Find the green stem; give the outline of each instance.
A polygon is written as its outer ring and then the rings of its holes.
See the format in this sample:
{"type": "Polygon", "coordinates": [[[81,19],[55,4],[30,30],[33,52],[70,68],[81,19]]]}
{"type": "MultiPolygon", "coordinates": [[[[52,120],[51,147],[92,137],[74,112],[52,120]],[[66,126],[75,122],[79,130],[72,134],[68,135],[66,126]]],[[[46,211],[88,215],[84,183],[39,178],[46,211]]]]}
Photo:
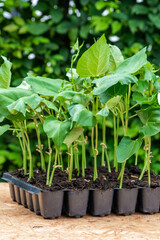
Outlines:
{"type": "Polygon", "coordinates": [[[51,187],[52,183],[55,170],[57,163],[58,150],[56,148],[55,160],[53,168],[49,182],[49,187],[51,187]]]}
{"type": "Polygon", "coordinates": [[[33,176],[33,163],[31,150],[30,146],[30,142],[29,137],[27,131],[24,131],[24,132],[26,136],[27,143],[28,149],[29,158],[30,162],[29,169],[29,181],[33,176]]]}
{"type": "Polygon", "coordinates": [[[73,166],[73,154],[72,145],[70,149],[71,149],[70,165],[69,176],[69,180],[70,182],[72,178],[73,166]]]}
{"type": "Polygon", "coordinates": [[[47,170],[47,174],[46,185],[49,185],[49,179],[51,167],[52,151],[50,138],[48,138],[48,142],[49,156],[48,166],[47,170]]]}
{"type": "Polygon", "coordinates": [[[138,150],[135,155],[135,166],[137,166],[138,162],[138,150]]]}
{"type": "Polygon", "coordinates": [[[120,184],[119,188],[121,189],[123,184],[123,179],[125,167],[126,161],[122,163],[121,175],[120,180],[120,184]]]}
{"type": "Polygon", "coordinates": [[[116,172],[118,170],[118,166],[116,154],[117,146],[117,136],[116,121],[116,117],[117,116],[113,115],[114,130],[114,167],[116,168],[116,172]]]}
{"type": "Polygon", "coordinates": [[[44,158],[42,144],[41,143],[40,132],[38,123],[36,119],[34,119],[35,126],[38,143],[39,149],[40,150],[41,164],[42,170],[46,171],[45,161],[44,158]]]}
{"type": "Polygon", "coordinates": [[[147,158],[148,166],[148,185],[150,189],[151,184],[151,180],[150,171],[150,161],[151,147],[151,138],[152,137],[148,136],[148,160],[147,158]]]}
{"type": "Polygon", "coordinates": [[[74,148],[74,152],[75,164],[75,168],[76,168],[78,172],[77,176],[79,176],[79,162],[78,149],[75,145],[74,148]]]}
{"type": "Polygon", "coordinates": [[[86,150],[84,140],[84,135],[82,132],[81,136],[82,146],[82,176],[85,177],[85,173],[86,163],[86,150]]]}
{"type": "Polygon", "coordinates": [[[60,150],[61,151],[60,154],[60,160],[61,164],[60,164],[62,167],[62,172],[64,169],[63,162],[62,151],[60,150]]]}

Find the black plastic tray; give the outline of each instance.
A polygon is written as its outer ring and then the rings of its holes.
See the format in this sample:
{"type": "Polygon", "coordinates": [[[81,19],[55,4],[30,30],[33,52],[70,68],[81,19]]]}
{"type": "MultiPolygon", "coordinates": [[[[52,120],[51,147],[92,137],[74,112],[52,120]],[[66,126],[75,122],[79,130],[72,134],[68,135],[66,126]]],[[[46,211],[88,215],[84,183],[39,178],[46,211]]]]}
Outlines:
{"type": "Polygon", "coordinates": [[[68,216],[77,218],[86,215],[87,211],[94,216],[102,216],[109,215],[111,211],[119,215],[128,215],[133,213],[136,211],[152,214],[158,212],[159,212],[160,202],[160,187],[154,188],[145,188],[121,189],[108,189],[104,191],[96,189],[86,189],[79,191],[68,190],[52,191],[47,191],[34,186],[21,180],[14,176],[9,173],[4,173],[2,179],[9,183],[10,193],[12,200],[35,212],[38,215],[40,215],[45,218],[53,219],[62,216],[62,211],[68,216]]]}

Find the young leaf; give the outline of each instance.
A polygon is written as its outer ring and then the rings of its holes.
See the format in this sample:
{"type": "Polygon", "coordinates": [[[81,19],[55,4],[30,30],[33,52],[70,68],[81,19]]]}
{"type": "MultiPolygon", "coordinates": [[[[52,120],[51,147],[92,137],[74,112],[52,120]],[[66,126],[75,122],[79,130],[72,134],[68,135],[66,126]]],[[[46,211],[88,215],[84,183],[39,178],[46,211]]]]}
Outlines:
{"type": "Polygon", "coordinates": [[[106,104],[109,110],[115,107],[121,100],[121,96],[116,96],[108,100],[106,104]]]}
{"type": "Polygon", "coordinates": [[[8,110],[13,114],[17,114],[19,112],[23,114],[25,117],[26,115],[27,106],[29,106],[34,109],[37,108],[40,103],[42,99],[41,97],[40,97],[36,94],[32,94],[31,96],[23,97],[19,98],[18,100],[7,106],[8,110]]]}
{"type": "Polygon", "coordinates": [[[84,130],[82,127],[75,127],[77,128],[73,128],[68,134],[64,140],[64,142],[63,143],[67,145],[69,147],[70,147],[72,143],[76,140],[77,140],[84,130]]]}
{"type": "Polygon", "coordinates": [[[2,57],[4,61],[5,62],[1,65],[0,70],[0,88],[3,88],[8,89],[10,85],[11,77],[11,70],[10,72],[12,64],[10,61],[8,61],[6,57],[2,56],[2,57]]]}
{"type": "Polygon", "coordinates": [[[54,103],[48,100],[44,99],[43,100],[42,98],[41,103],[44,103],[48,108],[53,110],[58,113],[59,110],[58,109],[54,104],[54,103]]]}
{"type": "Polygon", "coordinates": [[[100,110],[96,115],[98,115],[106,117],[109,115],[109,108],[108,110],[107,106],[106,106],[100,110]]]}
{"type": "Polygon", "coordinates": [[[120,50],[117,46],[111,45],[110,46],[110,52],[109,67],[109,71],[111,71],[115,70],[118,66],[119,65],[124,61],[124,58],[120,50]]]}
{"type": "Polygon", "coordinates": [[[133,101],[134,101],[139,104],[145,104],[152,105],[155,101],[156,103],[157,99],[156,95],[152,95],[151,97],[144,96],[140,93],[136,92],[134,94],[133,92],[132,98],[133,96],[133,101]]]}
{"type": "Polygon", "coordinates": [[[140,51],[131,57],[125,60],[119,65],[115,71],[115,73],[131,73],[131,74],[136,72],[143,66],[147,63],[146,47],[144,48],[140,51]]]}
{"type": "Polygon", "coordinates": [[[30,85],[31,89],[33,89],[34,92],[40,94],[44,96],[49,96],[53,97],[56,96],[61,88],[61,83],[62,85],[63,80],[59,79],[54,79],[42,77],[34,77],[30,76],[25,78],[25,81],[30,85]]]}
{"type": "Polygon", "coordinates": [[[144,134],[143,135],[153,136],[158,133],[160,132],[160,109],[151,107],[148,108],[143,110],[136,111],[141,121],[144,125],[144,127],[140,129],[139,133],[140,132],[144,134]]]}
{"type": "Polygon", "coordinates": [[[49,118],[48,116],[44,122],[43,127],[44,131],[47,135],[48,137],[53,139],[54,143],[58,149],[59,148],[60,148],[67,134],[70,129],[71,123],[70,121],[65,121],[61,122],[61,121],[55,119],[54,117],[50,116],[49,118]]]}
{"type": "Polygon", "coordinates": [[[110,49],[108,44],[106,44],[106,40],[105,35],[102,35],[98,40],[98,41],[93,44],[87,51],[85,51],[79,60],[77,64],[77,66],[76,70],[80,77],[92,77],[99,76],[103,74],[107,71],[109,67],[109,63],[110,49]]]}
{"type": "Polygon", "coordinates": [[[94,95],[98,95],[101,94],[111,87],[119,82],[123,85],[127,85],[131,83],[136,83],[137,81],[135,77],[127,73],[117,73],[119,74],[114,74],[108,75],[98,79],[94,80],[93,83],[96,83],[97,87],[97,88],[94,89],[93,92],[94,95]]]}
{"type": "Polygon", "coordinates": [[[76,104],[72,103],[68,108],[68,110],[72,118],[72,122],[73,121],[77,122],[80,126],[94,126],[96,123],[96,119],[92,112],[86,109],[84,105],[80,104],[76,104]]]}
{"type": "Polygon", "coordinates": [[[131,138],[124,136],[126,137],[123,137],[118,146],[117,149],[116,153],[117,157],[117,161],[120,163],[122,163],[127,160],[133,155],[137,152],[140,147],[142,143],[142,142],[141,138],[139,138],[135,140],[129,139],[131,138]]]}
{"type": "Polygon", "coordinates": [[[15,88],[4,89],[0,88],[0,114],[3,116],[8,118],[9,115],[11,118],[11,114],[8,109],[7,106],[11,104],[19,99],[23,97],[31,96],[33,93],[30,91],[26,91],[25,89],[15,88]]]}
{"type": "Polygon", "coordinates": [[[127,92],[127,85],[122,85],[119,83],[115,84],[115,85],[111,87],[107,90],[101,94],[100,95],[100,102],[104,104],[105,103],[110,99],[116,96],[125,96],[125,95],[127,92]]]}
{"type": "Polygon", "coordinates": [[[6,124],[7,125],[0,126],[0,137],[2,135],[9,129],[10,125],[6,124]]]}

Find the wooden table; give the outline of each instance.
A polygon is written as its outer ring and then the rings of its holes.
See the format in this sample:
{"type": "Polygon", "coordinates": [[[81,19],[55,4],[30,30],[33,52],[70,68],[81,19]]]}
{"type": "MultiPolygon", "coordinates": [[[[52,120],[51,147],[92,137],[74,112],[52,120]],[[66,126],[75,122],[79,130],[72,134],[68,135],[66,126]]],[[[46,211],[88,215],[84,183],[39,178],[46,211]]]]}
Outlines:
{"type": "Polygon", "coordinates": [[[85,216],[85,217],[78,219],[65,217],[65,216],[55,220],[46,220],[32,212],[22,206],[11,200],[9,193],[8,183],[0,183],[0,240],[36,240],[40,239],[49,240],[77,240],[84,239],[88,240],[109,239],[109,240],[114,239],[123,239],[130,240],[134,239],[138,240],[143,239],[147,240],[156,239],[160,239],[160,213],[154,215],[134,214],[130,216],[117,216],[113,214],[102,218],[100,217],[85,216]]]}

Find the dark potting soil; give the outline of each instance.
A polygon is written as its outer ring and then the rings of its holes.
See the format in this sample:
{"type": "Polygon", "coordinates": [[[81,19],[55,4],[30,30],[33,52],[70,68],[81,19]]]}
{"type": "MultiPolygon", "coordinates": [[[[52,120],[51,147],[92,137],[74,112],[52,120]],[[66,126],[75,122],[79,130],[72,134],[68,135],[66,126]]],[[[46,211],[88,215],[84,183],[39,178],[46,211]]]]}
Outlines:
{"type": "MultiPolygon", "coordinates": [[[[78,177],[77,174],[77,169],[73,170],[72,180],[69,183],[67,172],[56,168],[53,179],[52,186],[50,187],[46,185],[46,173],[40,169],[39,169],[34,172],[34,176],[29,182],[28,180],[29,174],[25,175],[23,170],[21,169],[9,173],[22,180],[42,189],[47,190],[53,191],[60,190],[71,190],[94,189],[99,189],[104,190],[112,188],[119,188],[119,180],[117,180],[119,173],[115,171],[115,168],[111,167],[111,173],[109,173],[107,167],[98,167],[98,178],[93,182],[93,176],[94,174],[92,166],[85,169],[85,177],[82,177],[81,171],[78,177]]],[[[137,166],[133,166],[129,169],[125,169],[123,183],[123,188],[134,188],[139,186],[143,187],[148,186],[148,175],[146,171],[141,181],[139,178],[141,171],[137,166]]],[[[160,177],[151,170],[151,187],[160,187],[160,177]]]]}

